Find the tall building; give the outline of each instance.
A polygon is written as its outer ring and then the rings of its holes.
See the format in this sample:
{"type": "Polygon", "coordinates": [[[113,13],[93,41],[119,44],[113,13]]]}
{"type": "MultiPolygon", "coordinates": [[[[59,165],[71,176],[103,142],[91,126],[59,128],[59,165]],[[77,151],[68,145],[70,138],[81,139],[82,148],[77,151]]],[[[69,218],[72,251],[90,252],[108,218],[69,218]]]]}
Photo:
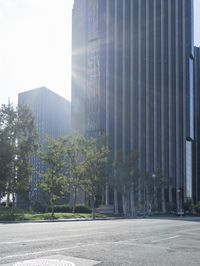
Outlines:
{"type": "Polygon", "coordinates": [[[192,198],[192,143],[194,139],[193,70],[194,51],[193,46],[193,0],[109,0],[75,0],[73,10],[73,34],[72,47],[73,51],[72,64],[72,117],[74,130],[93,133],[105,132],[108,137],[113,158],[116,158],[117,151],[121,149],[126,154],[131,150],[137,150],[139,154],[138,166],[142,170],[152,174],[160,172],[167,180],[167,185],[164,192],[166,202],[177,202],[192,198]]]}
{"type": "MultiPolygon", "coordinates": [[[[36,127],[38,131],[38,137],[39,143],[43,148],[47,136],[50,136],[54,138],[65,136],[70,133],[71,125],[71,105],[69,101],[62,97],[45,87],[35,89],[24,92],[18,94],[18,105],[25,105],[29,106],[32,111],[35,118],[36,127]]],[[[41,179],[41,173],[45,167],[41,160],[36,156],[34,156],[31,161],[33,167],[32,188],[32,197],[35,198],[37,197],[37,189],[36,189],[38,181],[41,179]]]]}
{"type": "Polygon", "coordinates": [[[194,180],[193,185],[194,197],[194,201],[196,202],[200,201],[200,48],[196,47],[195,46],[194,55],[194,81],[195,101],[195,130],[194,155],[194,180]]]}

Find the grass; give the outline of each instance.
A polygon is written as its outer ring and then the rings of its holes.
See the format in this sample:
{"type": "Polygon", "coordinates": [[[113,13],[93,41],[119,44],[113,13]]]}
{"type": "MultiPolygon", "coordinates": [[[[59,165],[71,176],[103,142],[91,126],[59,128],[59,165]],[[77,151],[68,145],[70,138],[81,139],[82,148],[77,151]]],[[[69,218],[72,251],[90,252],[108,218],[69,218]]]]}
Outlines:
{"type": "MultiPolygon", "coordinates": [[[[19,209],[15,209],[13,213],[12,213],[10,208],[1,207],[0,210],[0,221],[28,221],[47,220],[52,220],[52,218],[51,213],[36,213],[25,211],[19,209]]],[[[62,219],[70,219],[83,218],[87,219],[92,218],[92,214],[90,213],[56,213],[54,214],[54,218],[55,220],[62,219]]],[[[104,218],[108,216],[106,215],[97,213],[96,216],[96,218],[104,218]]]]}

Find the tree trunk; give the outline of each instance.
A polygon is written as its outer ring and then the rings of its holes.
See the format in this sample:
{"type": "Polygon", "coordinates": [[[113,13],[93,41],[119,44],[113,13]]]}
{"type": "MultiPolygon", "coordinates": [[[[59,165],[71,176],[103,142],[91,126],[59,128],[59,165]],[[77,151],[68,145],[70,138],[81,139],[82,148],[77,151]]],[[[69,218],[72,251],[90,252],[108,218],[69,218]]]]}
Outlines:
{"type": "Polygon", "coordinates": [[[116,215],[119,214],[118,205],[118,193],[116,188],[114,188],[114,212],[116,215]]]}
{"type": "Polygon", "coordinates": [[[131,210],[131,216],[134,217],[135,215],[135,211],[134,196],[134,184],[132,181],[131,185],[130,196],[131,210]]]}
{"type": "Polygon", "coordinates": [[[77,188],[74,188],[74,194],[73,201],[73,205],[72,212],[75,213],[76,202],[77,196],[77,188]]]}
{"type": "Polygon", "coordinates": [[[109,187],[108,183],[106,183],[105,194],[105,205],[108,206],[109,204],[109,187]]]}
{"type": "Polygon", "coordinates": [[[101,205],[104,205],[105,199],[105,189],[103,187],[102,192],[101,205]]]}
{"type": "Polygon", "coordinates": [[[9,207],[10,199],[10,193],[8,191],[6,198],[6,207],[9,207]]]}
{"type": "Polygon", "coordinates": [[[12,196],[12,207],[13,213],[16,206],[16,200],[15,193],[13,193],[12,196]]]}
{"type": "Polygon", "coordinates": [[[92,219],[95,220],[96,219],[96,215],[95,204],[95,198],[96,200],[95,195],[93,195],[92,198],[92,219]]]}
{"type": "Polygon", "coordinates": [[[53,220],[54,218],[54,205],[53,200],[50,200],[51,208],[51,214],[53,220]]]}
{"type": "Polygon", "coordinates": [[[54,219],[54,205],[52,205],[51,208],[52,211],[51,212],[52,219],[54,219]]]}

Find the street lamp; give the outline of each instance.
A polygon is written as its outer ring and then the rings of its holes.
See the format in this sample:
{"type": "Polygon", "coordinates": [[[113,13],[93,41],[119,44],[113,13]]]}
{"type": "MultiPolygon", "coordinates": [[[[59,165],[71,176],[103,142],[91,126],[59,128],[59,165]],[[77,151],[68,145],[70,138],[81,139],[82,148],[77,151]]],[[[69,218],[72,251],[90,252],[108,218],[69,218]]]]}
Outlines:
{"type": "Polygon", "coordinates": [[[152,174],[152,177],[155,181],[156,175],[156,174],[152,174]]]}

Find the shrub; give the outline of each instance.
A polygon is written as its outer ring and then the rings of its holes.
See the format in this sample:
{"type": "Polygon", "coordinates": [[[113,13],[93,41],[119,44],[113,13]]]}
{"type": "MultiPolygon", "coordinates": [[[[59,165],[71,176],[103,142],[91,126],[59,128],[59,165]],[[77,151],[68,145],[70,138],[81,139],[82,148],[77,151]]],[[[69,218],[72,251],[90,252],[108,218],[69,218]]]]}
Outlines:
{"type": "Polygon", "coordinates": [[[89,207],[85,205],[79,204],[80,205],[76,205],[75,209],[75,213],[91,213],[92,212],[90,207],[89,207]]]}
{"type": "Polygon", "coordinates": [[[183,207],[185,212],[188,213],[192,213],[192,201],[190,200],[186,200],[188,201],[184,202],[183,207]]]}
{"type": "MultiPolygon", "coordinates": [[[[71,213],[72,211],[72,210],[69,205],[55,205],[54,210],[55,212],[60,213],[71,213]]],[[[48,210],[48,212],[51,212],[51,207],[49,207],[48,210]]]]}
{"type": "Polygon", "coordinates": [[[31,204],[32,210],[35,212],[44,213],[46,210],[47,209],[45,205],[39,202],[35,202],[31,204]]]}
{"type": "Polygon", "coordinates": [[[169,203],[166,203],[166,211],[169,212],[175,212],[176,210],[176,204],[171,202],[167,202],[169,203]]]}
{"type": "Polygon", "coordinates": [[[197,202],[197,203],[193,205],[194,211],[195,209],[196,214],[200,215],[200,202],[197,202]]]}

